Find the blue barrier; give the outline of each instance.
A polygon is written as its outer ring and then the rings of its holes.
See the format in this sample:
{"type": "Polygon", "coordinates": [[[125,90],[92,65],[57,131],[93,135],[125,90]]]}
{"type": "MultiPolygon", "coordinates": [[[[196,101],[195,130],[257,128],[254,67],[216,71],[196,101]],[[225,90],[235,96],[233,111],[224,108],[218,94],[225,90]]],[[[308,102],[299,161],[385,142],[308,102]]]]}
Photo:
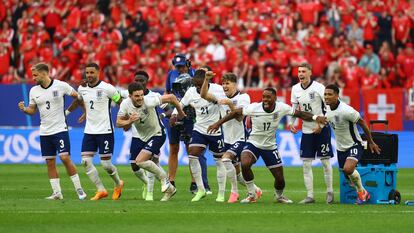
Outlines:
{"type": "MultiPolygon", "coordinates": [[[[0,163],[43,163],[40,152],[39,132],[37,127],[24,129],[5,127],[0,127],[0,163]]],[[[302,165],[299,155],[300,138],[301,134],[294,135],[288,131],[281,131],[277,133],[277,139],[279,151],[285,166],[298,166],[302,165]]],[[[399,135],[399,160],[398,167],[414,168],[414,160],[410,158],[414,153],[414,148],[412,145],[412,140],[414,137],[414,132],[397,132],[399,135]]],[[[116,164],[128,164],[129,158],[129,149],[131,138],[130,132],[124,132],[116,128],[115,135],[115,147],[113,161],[116,164]]],[[[70,130],[71,150],[71,155],[74,162],[79,164],[81,160],[80,152],[83,134],[83,128],[73,128],[70,130]]],[[[161,150],[161,154],[160,158],[161,164],[165,165],[168,161],[168,138],[161,150]]],[[[184,150],[180,150],[178,157],[180,166],[188,164],[188,158],[184,150]]],[[[214,161],[210,153],[206,153],[209,165],[215,165],[214,161]]],[[[263,162],[260,158],[256,165],[264,166],[263,162]]],[[[332,137],[332,144],[335,150],[337,144],[332,137]]],[[[331,161],[336,164],[337,160],[335,156],[331,161]]],[[[314,165],[320,165],[320,161],[315,161],[314,165]]],[[[99,158],[95,156],[95,160],[97,163],[99,158]]],[[[181,148],[185,148],[182,144],[181,148]]]]}

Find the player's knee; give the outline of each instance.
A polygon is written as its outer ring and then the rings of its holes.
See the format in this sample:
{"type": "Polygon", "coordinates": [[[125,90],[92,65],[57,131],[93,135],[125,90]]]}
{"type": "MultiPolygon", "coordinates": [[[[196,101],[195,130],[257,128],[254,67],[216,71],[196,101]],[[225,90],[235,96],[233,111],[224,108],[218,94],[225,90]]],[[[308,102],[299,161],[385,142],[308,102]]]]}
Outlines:
{"type": "Polygon", "coordinates": [[[114,171],[114,167],[111,161],[112,160],[101,160],[101,162],[103,169],[109,173],[113,173],[114,171]]]}
{"type": "Polygon", "coordinates": [[[129,164],[131,165],[131,168],[133,172],[136,172],[140,170],[140,168],[137,164],[133,163],[129,164]]]}
{"type": "Polygon", "coordinates": [[[92,158],[90,157],[82,157],[82,159],[81,163],[87,170],[91,167],[93,166],[92,158]]]}
{"type": "Polygon", "coordinates": [[[343,169],[343,173],[347,176],[352,174],[354,172],[354,168],[352,167],[345,166],[343,169]]]}
{"type": "Polygon", "coordinates": [[[59,156],[62,162],[62,163],[67,164],[71,162],[69,155],[65,154],[67,155],[61,155],[59,156]]]}

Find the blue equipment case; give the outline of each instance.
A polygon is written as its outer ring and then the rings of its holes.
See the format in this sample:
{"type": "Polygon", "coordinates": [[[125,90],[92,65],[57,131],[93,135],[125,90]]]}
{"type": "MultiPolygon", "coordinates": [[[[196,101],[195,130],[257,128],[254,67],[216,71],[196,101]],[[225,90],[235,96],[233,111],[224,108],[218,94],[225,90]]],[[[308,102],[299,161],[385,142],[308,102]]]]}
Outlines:
{"type": "MultiPolygon", "coordinates": [[[[371,204],[400,204],[401,197],[399,193],[396,189],[397,174],[398,170],[396,164],[385,165],[381,164],[376,165],[368,164],[366,166],[362,166],[358,165],[357,170],[360,174],[364,188],[370,193],[371,197],[368,203],[371,204]]],[[[344,174],[340,171],[340,203],[355,204],[357,197],[356,189],[350,186],[349,179],[346,179],[344,174]]]]}

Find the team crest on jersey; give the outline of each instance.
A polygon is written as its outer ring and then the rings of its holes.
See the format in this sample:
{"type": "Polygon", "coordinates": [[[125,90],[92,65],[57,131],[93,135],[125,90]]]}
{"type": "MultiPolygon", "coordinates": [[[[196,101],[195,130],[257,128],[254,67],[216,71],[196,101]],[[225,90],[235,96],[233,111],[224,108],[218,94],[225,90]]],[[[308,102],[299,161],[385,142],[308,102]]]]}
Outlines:
{"type": "Polygon", "coordinates": [[[237,106],[237,100],[234,100],[232,101],[235,106],[237,106]]]}
{"type": "Polygon", "coordinates": [[[335,115],[337,116],[334,116],[335,123],[339,123],[340,119],[339,116],[335,115]]]}
{"type": "Polygon", "coordinates": [[[274,113],[273,116],[273,120],[276,120],[278,117],[278,113],[274,113]]]}
{"type": "Polygon", "coordinates": [[[102,98],[102,90],[98,90],[97,93],[97,98],[102,98]]]}
{"type": "Polygon", "coordinates": [[[315,92],[311,92],[310,94],[309,92],[309,96],[310,100],[314,100],[315,98],[315,92]]]}
{"type": "Polygon", "coordinates": [[[54,91],[53,92],[53,97],[58,97],[58,91],[56,90],[54,91]]]}

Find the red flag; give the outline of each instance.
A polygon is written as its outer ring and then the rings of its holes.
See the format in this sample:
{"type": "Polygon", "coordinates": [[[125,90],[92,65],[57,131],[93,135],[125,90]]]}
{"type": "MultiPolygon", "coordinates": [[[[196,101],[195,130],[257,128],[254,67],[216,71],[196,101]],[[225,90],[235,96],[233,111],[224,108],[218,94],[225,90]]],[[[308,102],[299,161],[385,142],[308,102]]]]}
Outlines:
{"type": "MultiPolygon", "coordinates": [[[[389,130],[403,130],[403,90],[398,88],[392,89],[368,90],[362,90],[364,103],[364,107],[365,119],[368,123],[371,120],[388,120],[389,124],[389,130]]],[[[377,130],[382,130],[385,128],[381,126],[382,127],[373,127],[377,130]]]]}

